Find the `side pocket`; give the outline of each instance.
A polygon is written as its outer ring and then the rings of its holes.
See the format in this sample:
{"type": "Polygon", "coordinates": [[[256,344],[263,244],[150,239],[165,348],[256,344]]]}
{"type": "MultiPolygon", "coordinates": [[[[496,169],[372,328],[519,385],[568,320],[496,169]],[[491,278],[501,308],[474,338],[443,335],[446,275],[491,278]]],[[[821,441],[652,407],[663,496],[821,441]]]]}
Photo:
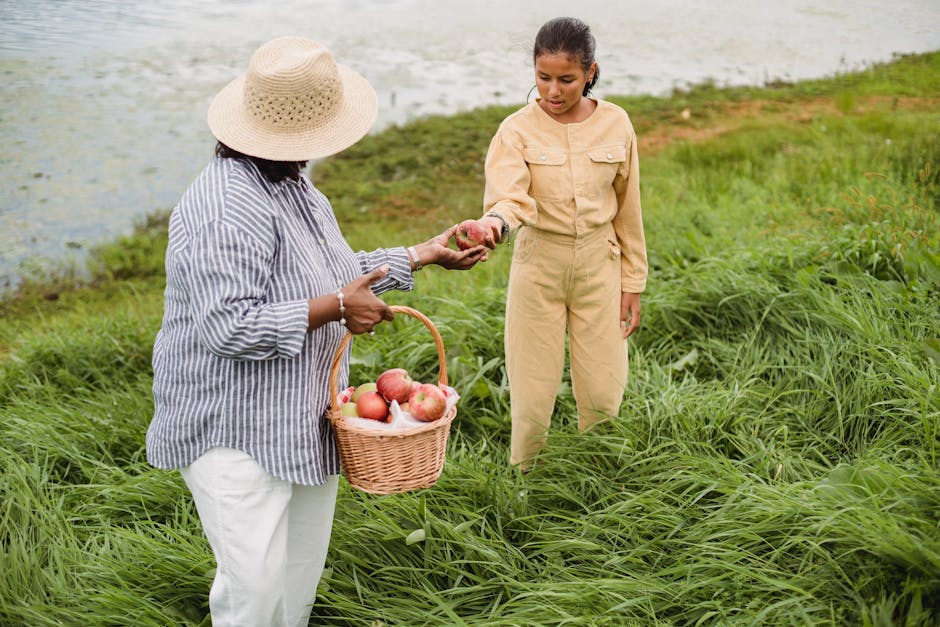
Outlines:
{"type": "Polygon", "coordinates": [[[531,252],[534,244],[534,239],[528,228],[523,227],[518,232],[513,244],[513,253],[512,257],[513,263],[523,263],[531,256],[531,252]]]}
{"type": "Polygon", "coordinates": [[[619,260],[621,253],[621,247],[616,241],[612,240],[608,240],[608,253],[610,258],[613,259],[619,260]]]}
{"type": "Polygon", "coordinates": [[[610,288],[618,293],[620,292],[621,282],[621,246],[614,240],[608,240],[608,261],[610,264],[610,276],[611,284],[610,288]]]}

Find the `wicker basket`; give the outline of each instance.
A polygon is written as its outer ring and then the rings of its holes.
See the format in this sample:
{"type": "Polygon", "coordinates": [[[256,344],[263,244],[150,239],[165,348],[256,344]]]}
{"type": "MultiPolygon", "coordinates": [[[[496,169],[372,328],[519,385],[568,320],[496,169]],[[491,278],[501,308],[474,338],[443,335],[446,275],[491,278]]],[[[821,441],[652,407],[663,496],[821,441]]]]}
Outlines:
{"type": "MultiPolygon", "coordinates": [[[[430,487],[436,483],[442,471],[450,425],[457,413],[454,406],[438,420],[406,430],[370,429],[346,424],[339,405],[337,378],[344,352],[353,337],[347,333],[336,350],[329,375],[329,391],[331,402],[328,415],[336,435],[342,468],[347,480],[353,487],[372,494],[392,494],[430,487]]],[[[429,318],[415,309],[402,306],[391,306],[392,312],[408,314],[423,322],[431,333],[436,345],[439,363],[439,385],[448,385],[444,348],[440,334],[429,318]]]]}

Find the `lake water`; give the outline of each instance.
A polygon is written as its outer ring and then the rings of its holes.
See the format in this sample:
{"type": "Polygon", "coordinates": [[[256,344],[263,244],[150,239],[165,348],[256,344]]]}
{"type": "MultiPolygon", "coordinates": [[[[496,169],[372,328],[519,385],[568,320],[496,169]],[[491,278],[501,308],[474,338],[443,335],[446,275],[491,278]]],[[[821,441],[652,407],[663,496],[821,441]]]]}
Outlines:
{"type": "Polygon", "coordinates": [[[576,15],[591,25],[597,39],[601,79],[595,94],[665,94],[674,88],[711,80],[724,85],[761,84],[772,79],[795,80],[861,68],[899,54],[940,49],[940,1],[900,0],[890,3],[860,0],[581,0],[577,3],[548,0],[369,0],[215,0],[132,3],[121,0],[3,0],[0,6],[0,121],[0,287],[14,283],[18,269],[80,257],[90,245],[129,231],[146,213],[171,207],[211,155],[213,142],[205,123],[205,111],[215,92],[246,67],[251,52],[264,41],[283,34],[302,34],[327,44],[339,61],[357,69],[371,81],[379,94],[380,112],[376,130],[428,114],[450,113],[492,104],[523,104],[532,83],[531,40],[542,22],[559,15],[576,15]]]}

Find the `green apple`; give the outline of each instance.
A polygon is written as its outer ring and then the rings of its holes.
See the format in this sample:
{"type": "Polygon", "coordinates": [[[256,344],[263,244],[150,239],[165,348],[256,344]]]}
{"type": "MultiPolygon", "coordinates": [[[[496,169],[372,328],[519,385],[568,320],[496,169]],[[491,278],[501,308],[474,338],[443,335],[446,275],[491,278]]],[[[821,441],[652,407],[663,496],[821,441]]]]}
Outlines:
{"type": "Polygon", "coordinates": [[[366,382],[356,387],[350,400],[355,403],[365,392],[370,391],[377,391],[377,386],[375,382],[366,382]]]}
{"type": "Polygon", "coordinates": [[[358,417],[357,407],[356,403],[350,401],[342,404],[341,407],[341,414],[346,417],[358,417]]]}

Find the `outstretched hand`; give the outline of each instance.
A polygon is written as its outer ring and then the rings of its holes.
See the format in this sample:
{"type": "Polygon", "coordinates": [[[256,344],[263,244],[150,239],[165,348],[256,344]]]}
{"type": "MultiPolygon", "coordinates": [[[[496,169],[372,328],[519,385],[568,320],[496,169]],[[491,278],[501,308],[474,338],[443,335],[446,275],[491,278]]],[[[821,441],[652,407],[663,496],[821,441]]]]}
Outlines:
{"type": "Polygon", "coordinates": [[[463,250],[454,250],[447,245],[456,232],[457,224],[438,235],[421,244],[415,246],[423,265],[435,264],[450,270],[466,270],[472,268],[478,261],[486,261],[488,248],[482,245],[463,250]]]}

